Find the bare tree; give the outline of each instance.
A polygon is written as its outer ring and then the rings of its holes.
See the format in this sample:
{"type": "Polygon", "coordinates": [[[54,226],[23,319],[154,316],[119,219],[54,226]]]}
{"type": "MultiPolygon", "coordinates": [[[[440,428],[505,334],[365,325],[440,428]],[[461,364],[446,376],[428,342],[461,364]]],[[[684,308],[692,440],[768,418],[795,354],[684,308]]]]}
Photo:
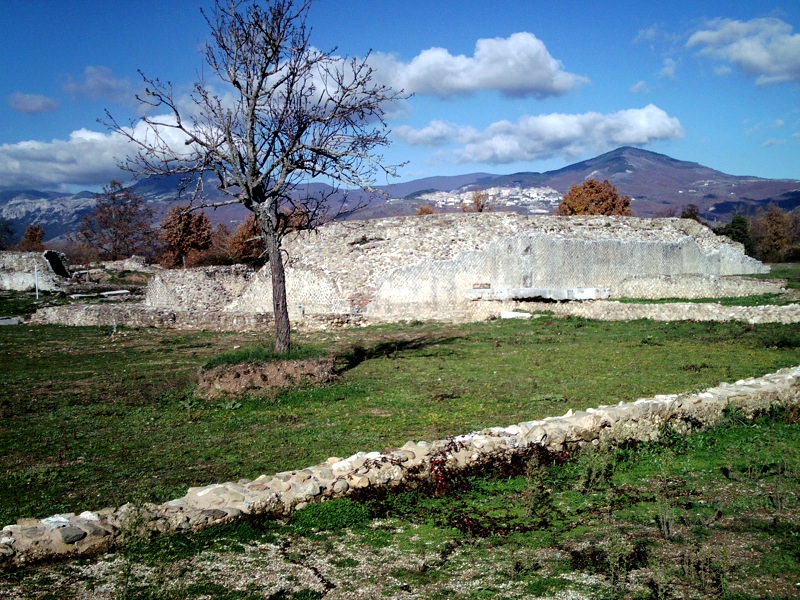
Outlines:
{"type": "Polygon", "coordinates": [[[490,210],[489,197],[485,191],[481,190],[475,190],[470,195],[468,204],[464,204],[463,200],[460,204],[460,210],[465,213],[472,212],[478,213],[487,212],[490,210]]]}
{"type": "Polygon", "coordinates": [[[105,125],[138,145],[137,155],[125,159],[127,168],[141,175],[195,174],[195,198],[203,207],[240,203],[255,214],[264,241],[271,271],[277,352],[286,352],[291,345],[281,241],[286,232],[298,228],[294,215],[305,215],[304,228],[311,228],[355,206],[332,199],[337,188],[371,190],[379,174],[394,175],[395,167],[387,166],[375,150],[388,144],[388,130],[383,116],[386,104],[402,97],[400,93],[375,82],[367,60],[336,56],[333,51],[320,51],[311,45],[306,22],[311,0],[217,0],[211,14],[203,13],[211,29],[211,41],[204,47],[204,60],[224,89],[218,93],[203,78],[194,85],[191,110],[185,111],[170,83],[144,76],[147,94],[137,98],[151,110],[159,109],[167,115],[143,117],[140,122],[124,128],[108,112],[105,125]],[[202,175],[209,172],[215,174],[218,189],[231,199],[218,203],[202,203],[202,175]],[[313,180],[332,184],[328,192],[302,193],[300,186],[313,180]]]}

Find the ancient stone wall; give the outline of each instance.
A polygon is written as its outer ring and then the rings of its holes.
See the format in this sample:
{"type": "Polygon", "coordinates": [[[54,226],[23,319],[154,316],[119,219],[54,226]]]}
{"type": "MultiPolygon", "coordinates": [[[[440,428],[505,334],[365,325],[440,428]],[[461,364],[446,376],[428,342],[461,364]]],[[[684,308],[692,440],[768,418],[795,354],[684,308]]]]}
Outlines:
{"type": "MultiPolygon", "coordinates": [[[[107,302],[91,304],[75,304],[40,308],[32,317],[30,323],[34,325],[101,326],[122,326],[134,328],[156,327],[183,330],[226,331],[274,331],[274,324],[271,312],[239,312],[202,309],[178,310],[146,306],[138,303],[118,302],[107,302]]],[[[361,315],[337,314],[316,314],[307,316],[302,320],[293,324],[309,329],[326,329],[330,327],[339,327],[365,323],[361,315]]]]}
{"type": "MultiPolygon", "coordinates": [[[[570,218],[525,216],[509,213],[487,213],[407,217],[328,224],[317,231],[299,233],[286,240],[288,307],[293,318],[317,314],[365,314],[374,319],[478,319],[486,311],[468,298],[472,289],[595,288],[608,289],[612,297],[713,297],[773,292],[776,285],[753,281],[744,285],[724,278],[731,275],[765,272],[765,266],[744,254],[741,245],[715,235],[692,220],[591,217],[570,218]]],[[[253,271],[240,267],[166,271],[157,275],[148,291],[146,305],[177,310],[200,308],[236,312],[271,312],[272,304],[269,270],[253,271]]]]}
{"type": "MultiPolygon", "coordinates": [[[[498,316],[501,310],[525,309],[519,301],[535,299],[523,292],[550,289],[570,298],[575,290],[595,289],[603,293],[598,297],[683,298],[736,296],[780,292],[776,283],[728,276],[734,273],[763,272],[765,266],[743,254],[741,245],[715,235],[692,220],[589,217],[583,218],[532,217],[506,213],[408,217],[359,222],[334,223],[287,239],[287,293],[290,316],[295,323],[325,324],[360,317],[374,322],[416,319],[466,321],[498,316]],[[500,302],[478,296],[519,300],[500,302]],[[510,290],[524,295],[509,296],[510,290]]],[[[161,326],[218,330],[233,325],[240,329],[261,329],[272,311],[270,271],[238,266],[157,271],[147,288],[144,308],[54,308],[37,315],[34,322],[74,324],[125,324],[131,326],[161,326]]]]}
{"type": "MultiPolygon", "coordinates": [[[[180,311],[191,310],[222,311],[237,301],[243,294],[255,277],[254,270],[241,264],[228,267],[211,267],[191,269],[164,270],[156,273],[147,288],[144,302],[146,306],[180,311]]],[[[256,309],[248,312],[261,312],[256,309]]]]}
{"type": "Polygon", "coordinates": [[[608,288],[613,298],[640,293],[651,298],[672,295],[679,289],[693,297],[723,295],[730,290],[716,282],[723,276],[766,271],[765,266],[744,254],[742,247],[690,220],[589,217],[581,218],[536,217],[497,213],[406,217],[363,222],[331,224],[312,234],[303,234],[286,245],[294,267],[312,262],[317,268],[329,274],[342,289],[343,299],[352,302],[367,295],[364,309],[372,317],[428,318],[434,315],[468,316],[474,310],[466,296],[474,288],[608,288]]]}
{"type": "Polygon", "coordinates": [[[545,311],[561,316],[574,316],[590,319],[612,321],[624,321],[642,319],[648,319],[656,321],[678,321],[683,320],[706,321],[738,321],[752,324],[769,323],[791,324],[800,322],[800,304],[751,306],[725,306],[715,303],[687,303],[649,304],[625,303],[614,301],[595,301],[582,303],[555,303],[525,302],[509,303],[506,310],[528,311],[532,312],[545,311]]]}
{"type": "MultiPolygon", "coordinates": [[[[45,257],[46,253],[36,252],[23,252],[1,251],[0,256],[0,290],[25,291],[34,290],[38,284],[39,291],[59,291],[67,281],[66,277],[56,274],[52,264],[45,257]]],[[[49,250],[48,254],[52,260],[57,261],[56,265],[62,273],[66,275],[66,268],[63,262],[63,257],[49,250]]]]}
{"type": "Polygon", "coordinates": [[[0,535],[0,566],[20,565],[59,556],[82,556],[94,554],[113,547],[133,521],[150,530],[161,533],[192,530],[230,521],[246,514],[260,514],[279,518],[314,503],[347,496],[367,494],[371,490],[417,485],[434,477],[436,469],[469,469],[479,467],[498,467],[525,459],[535,451],[576,453],[586,446],[655,440],[666,427],[681,433],[713,426],[719,422],[726,407],[738,408],[749,418],[776,406],[800,406],[800,366],[762,377],[723,384],[699,393],[663,395],[628,403],[567,412],[564,416],[524,422],[506,427],[495,427],[434,442],[410,441],[400,448],[383,452],[360,452],[347,458],[331,457],[319,465],[255,478],[191,488],[185,496],[159,505],[150,504],[55,515],[43,519],[27,518],[2,528],[0,535]]]}

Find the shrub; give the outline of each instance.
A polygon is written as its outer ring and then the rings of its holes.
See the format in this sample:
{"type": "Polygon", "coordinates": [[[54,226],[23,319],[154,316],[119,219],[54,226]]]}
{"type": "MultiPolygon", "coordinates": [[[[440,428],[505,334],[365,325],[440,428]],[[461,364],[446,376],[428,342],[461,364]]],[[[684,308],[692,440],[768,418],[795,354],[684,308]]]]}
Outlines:
{"type": "Polygon", "coordinates": [[[555,214],[563,216],[602,215],[609,216],[630,216],[630,197],[620,195],[615,187],[607,180],[600,182],[595,179],[589,179],[579,185],[573,185],[556,210],[555,214]]]}

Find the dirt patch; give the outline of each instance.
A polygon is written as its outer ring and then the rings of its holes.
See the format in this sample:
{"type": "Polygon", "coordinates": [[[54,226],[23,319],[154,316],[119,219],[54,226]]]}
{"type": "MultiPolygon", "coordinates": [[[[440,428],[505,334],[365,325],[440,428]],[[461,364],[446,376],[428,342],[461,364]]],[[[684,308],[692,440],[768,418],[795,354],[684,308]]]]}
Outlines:
{"type": "Polygon", "coordinates": [[[200,372],[196,395],[203,398],[212,399],[226,395],[236,395],[249,392],[268,394],[281,389],[333,381],[338,377],[335,371],[335,360],[329,357],[320,359],[290,360],[256,364],[246,364],[219,366],[207,371],[200,372]]]}

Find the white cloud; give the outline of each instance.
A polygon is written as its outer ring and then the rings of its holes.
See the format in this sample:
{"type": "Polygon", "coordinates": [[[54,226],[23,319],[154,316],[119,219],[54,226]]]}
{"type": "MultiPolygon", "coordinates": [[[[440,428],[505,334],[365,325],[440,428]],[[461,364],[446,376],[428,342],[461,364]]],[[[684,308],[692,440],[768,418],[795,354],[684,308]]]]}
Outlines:
{"type": "Polygon", "coordinates": [[[11,94],[7,97],[7,102],[10,108],[15,111],[28,114],[35,114],[47,112],[54,110],[58,107],[58,102],[51,98],[43,95],[25,94],[16,92],[11,94]]]}
{"type": "Polygon", "coordinates": [[[661,35],[657,26],[655,25],[650,26],[650,27],[640,30],[637,34],[633,41],[634,44],[645,42],[653,42],[661,35]]]}
{"type": "Polygon", "coordinates": [[[421,129],[415,129],[409,126],[400,126],[392,130],[393,134],[406,143],[417,146],[443,146],[457,141],[463,143],[480,136],[479,132],[472,127],[462,126],[439,120],[434,120],[427,126],[421,129]]]}
{"type": "Polygon", "coordinates": [[[60,189],[65,185],[73,184],[90,186],[109,181],[113,178],[120,178],[120,172],[117,166],[117,157],[124,156],[127,149],[127,143],[119,136],[112,134],[103,134],[82,129],[71,133],[69,140],[54,140],[50,142],[29,141],[0,145],[0,189],[32,188],[37,189],[60,189]]]}
{"type": "Polygon", "coordinates": [[[710,22],[707,29],[697,31],[691,36],[686,45],[690,48],[698,48],[701,55],[719,59],[733,64],[750,76],[756,76],[756,84],[763,85],[800,80],[800,34],[793,34],[791,25],[778,18],[759,18],[744,22],[728,19],[717,19],[710,22]]]}
{"type": "Polygon", "coordinates": [[[522,117],[515,123],[508,121],[498,121],[482,131],[447,123],[435,122],[420,130],[404,129],[400,135],[405,142],[422,144],[426,141],[431,145],[456,144],[463,146],[455,152],[459,163],[477,163],[502,164],[551,158],[557,155],[572,158],[591,152],[602,152],[623,145],[642,145],[658,140],[679,138],[683,136],[683,129],[678,119],[670,116],[660,108],[651,104],[641,109],[629,109],[607,114],[593,112],[580,114],[552,114],[522,117]]]}
{"type": "Polygon", "coordinates": [[[775,120],[751,123],[749,120],[745,121],[745,132],[747,135],[760,134],[771,130],[783,128],[786,124],[784,120],[780,118],[773,119],[775,120]]]}
{"type": "MultiPolygon", "coordinates": [[[[134,155],[136,149],[123,135],[112,132],[106,133],[81,129],[71,133],[68,140],[53,140],[49,142],[31,141],[0,145],[0,189],[63,189],[67,186],[97,186],[107,183],[112,179],[125,179],[130,177],[117,166],[127,155],[134,155]]],[[[188,152],[192,148],[184,144],[186,137],[169,128],[160,128],[159,133],[170,146],[188,152]]],[[[137,139],[153,138],[152,130],[140,120],[132,132],[137,139]]],[[[171,117],[162,117],[161,121],[170,122],[171,117]]]]}
{"type": "Polygon", "coordinates": [[[781,145],[785,145],[786,144],[786,140],[780,139],[769,139],[764,141],[761,145],[763,147],[769,147],[781,145]]]}
{"type": "Polygon", "coordinates": [[[640,80],[628,90],[632,93],[639,94],[647,94],[651,92],[651,90],[645,80],[640,80]]]}
{"type": "Polygon", "coordinates": [[[662,68],[660,72],[660,76],[670,79],[676,79],[677,62],[671,58],[666,58],[663,63],[662,68]]]}
{"type": "Polygon", "coordinates": [[[97,100],[105,100],[123,104],[129,104],[134,101],[135,90],[129,80],[116,78],[108,67],[98,66],[86,66],[84,71],[82,79],[77,81],[70,77],[63,86],[64,90],[75,96],[82,96],[97,100]]]}
{"type": "Polygon", "coordinates": [[[523,32],[514,34],[507,38],[481,39],[477,41],[473,56],[453,55],[445,48],[429,48],[405,64],[393,55],[375,54],[370,57],[370,63],[376,70],[376,76],[396,89],[421,95],[431,95],[445,98],[461,95],[467,95],[483,90],[493,90],[510,97],[544,97],[561,95],[588,81],[587,78],[564,71],[562,63],[551,56],[542,41],[531,33],[523,32]]]}
{"type": "Polygon", "coordinates": [[[655,24],[649,27],[639,30],[637,34],[632,41],[633,44],[638,44],[647,43],[653,48],[657,45],[665,45],[670,47],[675,45],[680,39],[679,35],[668,31],[664,31],[659,24],[655,24]]]}

